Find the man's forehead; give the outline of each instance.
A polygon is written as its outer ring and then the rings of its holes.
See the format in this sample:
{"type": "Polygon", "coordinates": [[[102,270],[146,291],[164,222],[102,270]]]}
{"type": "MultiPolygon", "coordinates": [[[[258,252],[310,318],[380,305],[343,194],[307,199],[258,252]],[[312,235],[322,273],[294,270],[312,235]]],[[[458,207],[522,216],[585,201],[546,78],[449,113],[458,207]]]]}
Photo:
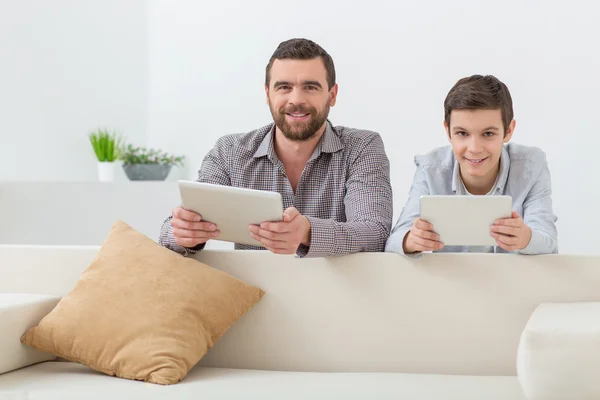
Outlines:
{"type": "Polygon", "coordinates": [[[297,81],[311,80],[326,81],[326,70],[321,58],[317,58],[313,59],[307,60],[283,59],[279,59],[275,60],[271,68],[270,75],[272,81],[276,80],[297,81]]]}

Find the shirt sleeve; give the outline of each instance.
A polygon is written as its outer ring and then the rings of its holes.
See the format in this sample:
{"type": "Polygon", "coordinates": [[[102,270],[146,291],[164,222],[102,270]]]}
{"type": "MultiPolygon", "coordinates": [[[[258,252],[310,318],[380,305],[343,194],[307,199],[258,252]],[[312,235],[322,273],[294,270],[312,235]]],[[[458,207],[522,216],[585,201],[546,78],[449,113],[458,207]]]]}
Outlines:
{"type": "Polygon", "coordinates": [[[300,246],[296,254],[301,257],[317,257],[336,256],[359,252],[379,252],[383,250],[391,228],[393,213],[393,203],[390,179],[390,167],[382,139],[378,134],[374,134],[365,140],[361,149],[350,162],[346,184],[346,192],[344,200],[346,218],[346,222],[339,222],[332,219],[323,219],[307,216],[311,226],[311,239],[310,246],[300,246]]]}
{"type": "Polygon", "coordinates": [[[545,155],[543,155],[543,166],[523,204],[523,218],[524,222],[532,230],[532,235],[529,243],[524,249],[517,251],[517,253],[530,255],[535,254],[553,254],[558,253],[557,234],[557,229],[555,224],[557,219],[553,211],[552,200],[551,178],[545,155]]]}
{"type": "MultiPolygon", "coordinates": [[[[415,220],[420,214],[420,197],[424,195],[429,195],[430,191],[423,168],[415,158],[415,163],[417,167],[409,193],[409,197],[398,219],[386,244],[385,252],[394,252],[400,254],[405,254],[403,248],[404,239],[410,230],[415,220]]],[[[421,253],[411,253],[410,256],[419,256],[421,253]]]]}
{"type": "MultiPolygon", "coordinates": [[[[230,177],[227,168],[228,153],[230,146],[227,142],[227,137],[222,137],[215,146],[205,157],[200,168],[197,181],[200,182],[231,186],[230,177]]],[[[186,256],[193,254],[201,250],[205,247],[205,243],[199,245],[192,248],[184,247],[177,243],[173,235],[170,223],[172,216],[170,216],[163,222],[158,242],[160,245],[186,256]]]]}

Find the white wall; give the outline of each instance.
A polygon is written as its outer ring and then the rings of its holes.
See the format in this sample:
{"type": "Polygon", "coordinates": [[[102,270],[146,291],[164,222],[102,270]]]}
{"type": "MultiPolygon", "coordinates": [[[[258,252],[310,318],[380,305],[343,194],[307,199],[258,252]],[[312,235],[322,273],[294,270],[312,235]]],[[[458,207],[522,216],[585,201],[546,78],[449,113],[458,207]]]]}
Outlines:
{"type": "Polygon", "coordinates": [[[396,219],[406,199],[414,171],[413,155],[447,143],[442,126],[444,97],[458,78],[476,73],[496,75],[508,85],[513,95],[517,125],[514,141],[542,147],[547,153],[553,179],[555,208],[559,218],[560,252],[596,253],[595,227],[599,226],[600,183],[595,170],[600,138],[595,131],[600,86],[598,41],[600,28],[595,19],[600,7],[590,1],[486,2],[465,0],[420,2],[375,0],[353,4],[346,1],[306,0],[300,4],[265,1],[224,0],[217,2],[197,2],[190,0],[150,0],[149,7],[150,90],[148,137],[149,144],[188,154],[187,177],[194,178],[203,156],[222,134],[248,131],[271,121],[263,91],[264,67],[278,43],[292,37],[308,37],[322,45],[334,57],[340,89],[337,105],[330,114],[332,123],[375,130],[383,136],[392,165],[396,219]]]}
{"type": "Polygon", "coordinates": [[[179,194],[176,184],[172,182],[124,182],[117,183],[91,182],[0,182],[0,244],[86,245],[102,245],[112,226],[117,220],[122,220],[151,239],[158,240],[162,223],[179,201],[179,194]]]}
{"type": "Polygon", "coordinates": [[[142,0],[113,0],[91,1],[67,0],[2,0],[0,4],[0,117],[0,180],[97,180],[95,158],[86,136],[90,129],[105,127],[119,129],[131,142],[144,144],[146,140],[148,67],[146,2],[142,0]]]}
{"type": "MultiPolygon", "coordinates": [[[[22,1],[0,1],[0,150],[0,180],[44,180],[85,181],[96,180],[95,161],[85,133],[100,124],[121,128],[131,141],[187,155],[187,167],[182,176],[193,179],[204,155],[222,134],[248,131],[271,121],[263,90],[264,67],[278,43],[292,37],[310,37],[329,51],[336,64],[340,90],[338,103],[329,116],[334,123],[380,131],[391,157],[396,219],[405,201],[414,171],[413,155],[446,143],[442,124],[444,95],[458,78],[475,73],[494,74],[507,83],[513,94],[517,124],[514,141],[541,146],[547,152],[553,177],[555,206],[559,219],[560,252],[595,253],[595,227],[600,225],[600,185],[594,168],[600,141],[594,127],[598,105],[600,55],[597,44],[600,28],[596,21],[600,6],[588,1],[527,1],[484,2],[472,0],[414,2],[377,0],[362,2],[306,0],[300,4],[264,0],[204,2],[190,0],[22,1]]],[[[23,236],[37,221],[23,222],[23,236]]],[[[175,170],[170,179],[180,177],[175,170]]]]}

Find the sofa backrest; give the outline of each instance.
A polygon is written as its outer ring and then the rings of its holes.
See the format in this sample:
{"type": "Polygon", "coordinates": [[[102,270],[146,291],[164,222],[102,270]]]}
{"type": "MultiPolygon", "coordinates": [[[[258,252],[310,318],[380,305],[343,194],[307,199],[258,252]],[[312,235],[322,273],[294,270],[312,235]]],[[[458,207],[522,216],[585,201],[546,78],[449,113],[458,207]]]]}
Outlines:
{"type": "MultiPolygon", "coordinates": [[[[381,371],[486,375],[515,375],[516,351],[521,332],[535,307],[543,302],[600,301],[600,256],[553,255],[543,256],[521,256],[501,254],[427,254],[418,260],[387,253],[367,253],[335,258],[300,259],[293,256],[280,256],[261,251],[203,251],[194,258],[266,290],[263,299],[231,328],[200,362],[203,366],[296,371],[381,371]]],[[[95,257],[98,247],[0,246],[0,292],[31,292],[64,295],[73,287],[79,275],[95,257]]]]}

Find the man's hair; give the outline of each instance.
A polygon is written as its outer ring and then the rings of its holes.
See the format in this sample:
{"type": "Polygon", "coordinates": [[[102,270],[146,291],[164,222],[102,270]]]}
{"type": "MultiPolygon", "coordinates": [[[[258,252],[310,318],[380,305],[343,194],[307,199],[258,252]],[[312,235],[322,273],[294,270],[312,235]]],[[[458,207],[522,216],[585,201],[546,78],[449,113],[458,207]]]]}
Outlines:
{"type": "Polygon", "coordinates": [[[505,135],[513,117],[513,112],[512,99],[509,91],[506,85],[494,76],[490,75],[474,75],[460,79],[447,94],[444,104],[445,122],[450,128],[450,118],[452,110],[469,109],[500,109],[505,135]]]}
{"type": "Polygon", "coordinates": [[[295,38],[280,43],[279,45],[271,57],[266,68],[265,85],[268,87],[270,83],[270,71],[273,64],[276,59],[280,59],[309,60],[321,57],[327,73],[327,81],[329,90],[336,84],[336,78],[334,64],[331,57],[322,47],[310,40],[299,38],[295,38]]]}

